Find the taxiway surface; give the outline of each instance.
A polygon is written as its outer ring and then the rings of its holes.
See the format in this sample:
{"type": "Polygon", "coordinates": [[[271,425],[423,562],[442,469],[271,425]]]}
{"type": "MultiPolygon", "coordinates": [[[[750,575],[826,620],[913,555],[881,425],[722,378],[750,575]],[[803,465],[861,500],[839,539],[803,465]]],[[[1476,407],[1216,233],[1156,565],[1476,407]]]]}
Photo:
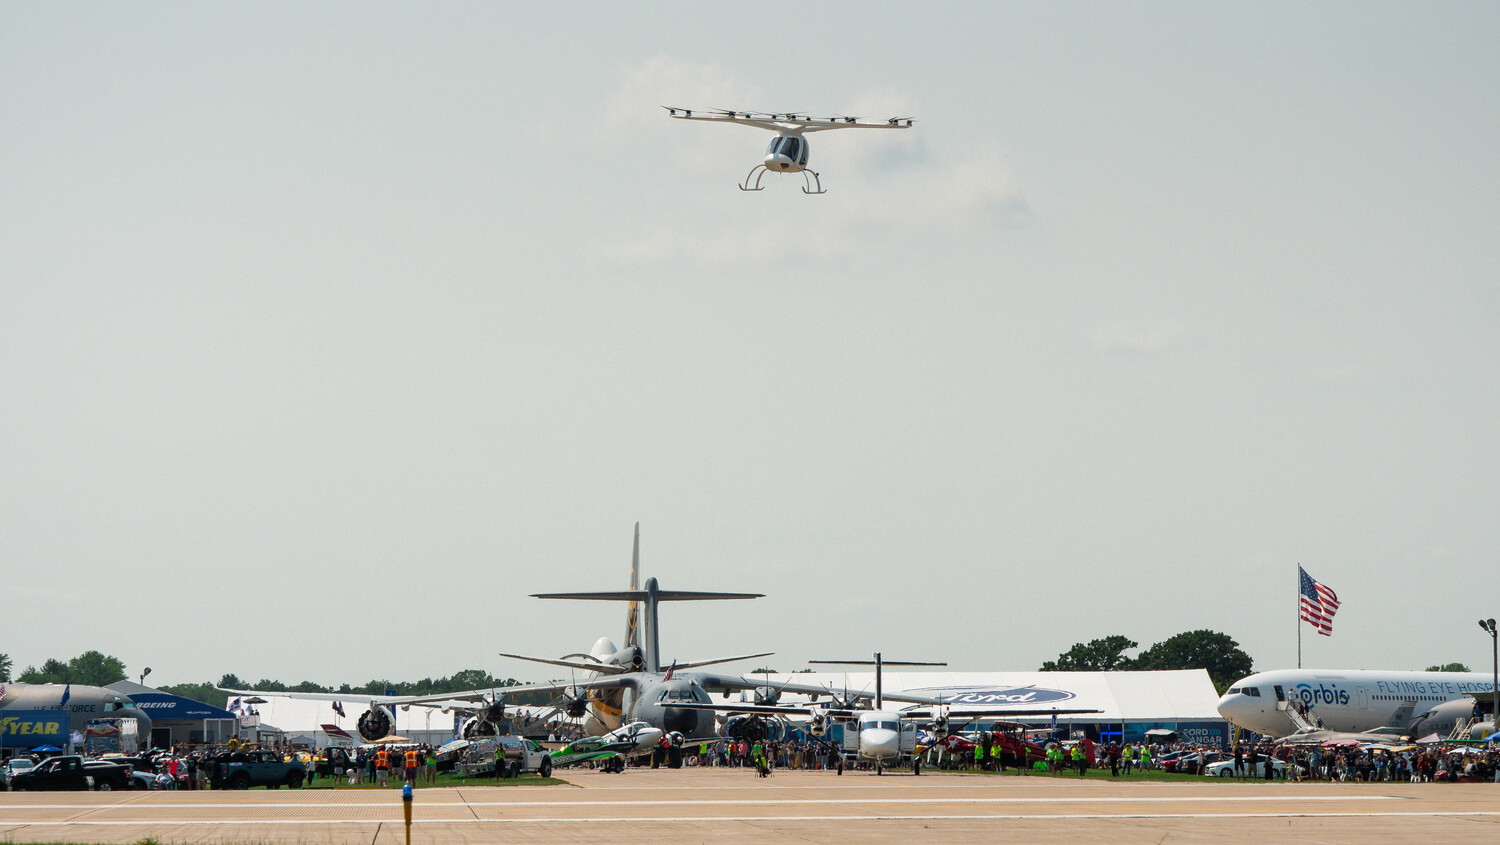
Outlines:
{"type": "MultiPolygon", "coordinates": [[[[1408,842],[1500,837],[1500,784],[1309,784],[1132,782],[1094,773],[1087,779],[930,774],[924,776],[779,772],[765,780],[744,769],[640,770],[614,775],[585,771],[567,773],[570,786],[418,790],[414,804],[413,843],[567,842],[701,842],[756,843],[789,840],[883,842],[992,842],[1010,838],[1031,842],[1226,842],[1231,841],[1408,842]]],[[[10,842],[137,842],[149,835],[162,842],[400,844],[405,838],[399,790],[308,790],[232,792],[0,793],[0,839],[10,842]]]]}

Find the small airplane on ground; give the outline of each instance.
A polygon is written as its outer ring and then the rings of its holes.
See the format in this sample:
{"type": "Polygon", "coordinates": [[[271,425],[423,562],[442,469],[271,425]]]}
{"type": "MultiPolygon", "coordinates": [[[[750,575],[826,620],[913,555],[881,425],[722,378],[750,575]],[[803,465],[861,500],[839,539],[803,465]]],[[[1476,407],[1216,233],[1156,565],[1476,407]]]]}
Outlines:
{"type": "Polygon", "coordinates": [[[672,118],[738,124],[769,130],[778,133],[767,148],[763,161],[750,171],[744,184],[739,186],[742,191],[760,191],[762,179],[767,172],[786,173],[803,173],[805,183],[804,194],[825,194],[818,173],[807,168],[810,149],[805,134],[836,129],[898,129],[911,128],[916,118],[894,117],[882,122],[861,122],[861,118],[842,116],[815,118],[805,114],[789,113],[780,114],[712,109],[695,114],[694,110],[663,105],[672,118]],[[753,187],[749,186],[752,175],[756,178],[753,187]]]}
{"type": "Polygon", "coordinates": [[[575,765],[595,760],[606,760],[603,771],[616,773],[624,771],[625,758],[638,756],[652,752],[661,742],[663,731],[644,722],[632,722],[602,736],[585,737],[551,753],[552,767],[575,765]]]}

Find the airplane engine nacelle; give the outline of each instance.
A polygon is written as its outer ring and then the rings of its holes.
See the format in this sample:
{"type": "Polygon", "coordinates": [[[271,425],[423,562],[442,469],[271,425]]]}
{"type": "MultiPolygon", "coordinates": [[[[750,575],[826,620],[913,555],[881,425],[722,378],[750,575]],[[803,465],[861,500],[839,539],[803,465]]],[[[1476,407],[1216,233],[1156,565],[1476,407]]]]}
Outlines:
{"type": "Polygon", "coordinates": [[[937,706],[933,708],[933,726],[936,733],[943,735],[949,734],[949,711],[947,707],[941,706],[937,706]]]}
{"type": "Polygon", "coordinates": [[[827,734],[828,726],[828,720],[825,714],[819,713],[814,713],[811,717],[808,727],[809,732],[812,736],[820,738],[827,734]]]}
{"type": "Polygon", "coordinates": [[[575,698],[569,698],[564,706],[564,710],[568,717],[575,719],[581,718],[588,714],[589,706],[589,701],[586,695],[581,695],[575,698]]]}
{"type": "Polygon", "coordinates": [[[359,735],[369,743],[391,734],[392,730],[392,723],[390,717],[384,710],[377,707],[373,707],[360,715],[357,725],[359,735]]]}
{"type": "Polygon", "coordinates": [[[495,736],[499,734],[498,725],[488,721],[480,716],[473,716],[465,720],[461,727],[460,734],[463,739],[469,740],[489,736],[495,736]]]}

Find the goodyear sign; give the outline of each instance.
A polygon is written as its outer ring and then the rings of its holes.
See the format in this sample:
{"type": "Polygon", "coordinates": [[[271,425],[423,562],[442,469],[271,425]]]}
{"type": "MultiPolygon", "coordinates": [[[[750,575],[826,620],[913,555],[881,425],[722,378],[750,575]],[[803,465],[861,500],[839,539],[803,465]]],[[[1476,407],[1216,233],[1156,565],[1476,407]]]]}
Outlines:
{"type": "Polygon", "coordinates": [[[51,710],[20,711],[7,710],[0,712],[0,746],[29,748],[44,745],[66,746],[69,738],[68,725],[69,716],[65,711],[51,710]]]}

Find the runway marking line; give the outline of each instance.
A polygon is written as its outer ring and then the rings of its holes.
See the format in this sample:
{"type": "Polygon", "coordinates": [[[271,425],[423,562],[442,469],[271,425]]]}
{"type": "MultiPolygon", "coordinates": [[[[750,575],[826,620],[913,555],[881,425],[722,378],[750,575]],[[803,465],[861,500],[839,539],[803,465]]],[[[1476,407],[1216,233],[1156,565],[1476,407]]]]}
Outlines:
{"type": "MultiPolygon", "coordinates": [[[[661,822],[743,822],[772,823],[876,821],[967,821],[978,820],[1041,821],[1125,819],[1152,820],[1248,819],[1267,818],[1303,818],[1318,819],[1383,817],[1387,818],[1486,817],[1500,816],[1500,811],[1451,811],[1413,812],[1360,812],[1202,813],[1044,814],[940,815],[793,816],[789,817],[765,816],[645,817],[623,819],[616,817],[577,817],[428,820],[414,819],[412,824],[591,824],[621,822],[638,823],[661,822]]],[[[10,833],[29,827],[211,826],[244,825],[339,825],[392,823],[391,818],[377,819],[311,820],[274,819],[268,820],[217,820],[63,821],[11,822],[10,833]]]]}
{"type": "MultiPolygon", "coordinates": [[[[721,799],[558,801],[463,801],[419,802],[421,808],[503,807],[676,806],[740,805],[777,806],[863,804],[975,804],[1096,803],[1105,804],[1208,802],[1265,802],[1408,801],[1410,797],[1377,795],[1319,796],[1296,795],[1292,796],[1232,796],[1054,797],[886,798],[755,799],[749,798],[721,799]]],[[[122,802],[102,804],[26,804],[0,805],[0,815],[9,810],[72,809],[155,809],[338,808],[357,809],[374,806],[397,807],[394,802],[380,804],[323,802],[317,803],[161,803],[122,802]]]]}

